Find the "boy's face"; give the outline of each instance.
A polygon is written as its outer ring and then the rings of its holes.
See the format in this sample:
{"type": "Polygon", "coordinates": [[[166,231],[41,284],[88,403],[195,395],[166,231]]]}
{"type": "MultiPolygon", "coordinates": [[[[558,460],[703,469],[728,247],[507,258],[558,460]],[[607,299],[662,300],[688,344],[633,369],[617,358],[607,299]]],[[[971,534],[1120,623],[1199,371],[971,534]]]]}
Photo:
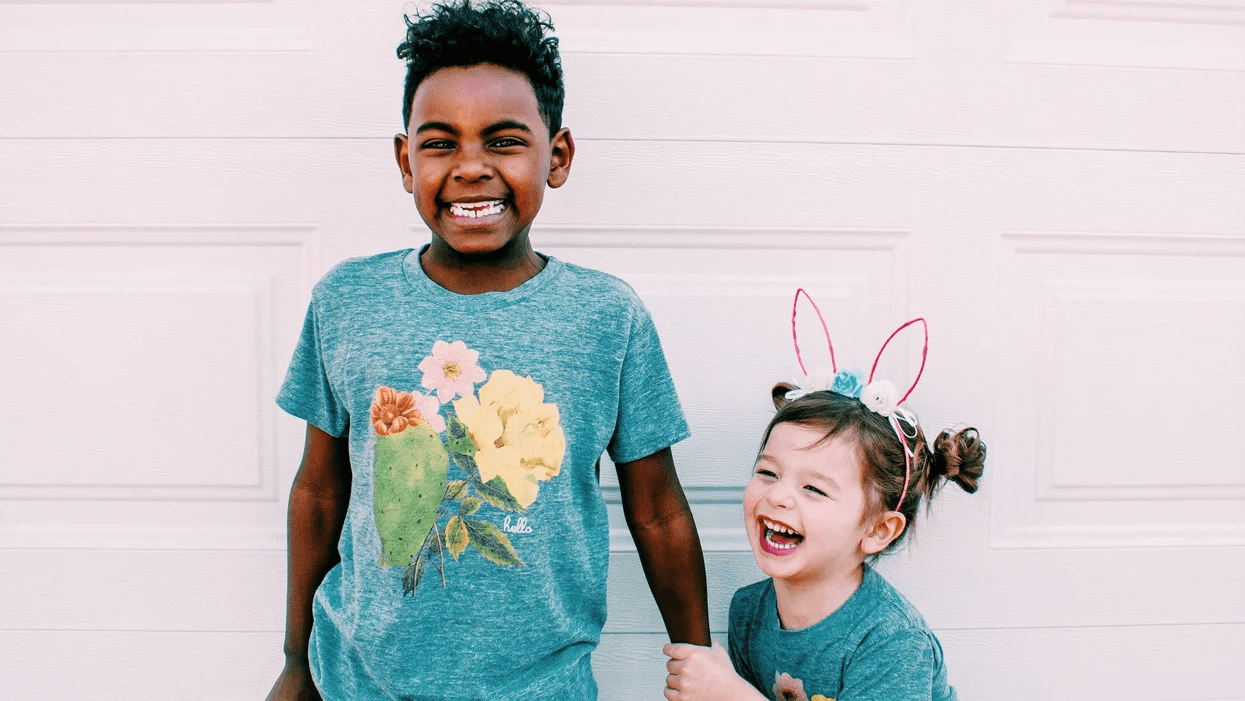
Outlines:
{"type": "Polygon", "coordinates": [[[395,151],[406,191],[413,194],[418,212],[434,234],[458,254],[485,255],[496,252],[525,237],[541,205],[545,186],[560,187],[566,180],[575,148],[568,130],[562,129],[550,140],[530,83],[525,75],[490,63],[472,66],[443,68],[429,75],[414,92],[408,133],[395,136],[395,151]]]}
{"type": "Polygon", "coordinates": [[[814,584],[859,566],[864,558],[869,528],[863,523],[867,503],[860,457],[855,442],[841,434],[823,442],[824,429],[789,422],[776,425],[758,459],[744,496],[744,516],[746,531],[760,569],[769,576],[795,584],[814,584]]]}

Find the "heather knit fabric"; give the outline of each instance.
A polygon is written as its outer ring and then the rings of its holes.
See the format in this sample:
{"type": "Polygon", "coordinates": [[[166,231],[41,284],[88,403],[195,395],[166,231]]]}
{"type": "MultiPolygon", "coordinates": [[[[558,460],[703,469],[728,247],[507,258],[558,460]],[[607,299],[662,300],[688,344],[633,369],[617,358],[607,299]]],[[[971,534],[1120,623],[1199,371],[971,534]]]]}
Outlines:
{"type": "Polygon", "coordinates": [[[781,629],[772,578],[738,589],[729,609],[728,651],[737,672],[768,698],[783,701],[953,701],[958,697],[948,684],[941,645],[916,609],[881,576],[866,564],[861,586],[840,608],[817,624],[798,630],[781,629]]]}
{"type": "Polygon", "coordinates": [[[278,405],[332,435],[348,433],[353,476],[349,506],[338,548],[342,558],[315,592],[309,656],[315,681],[326,699],[591,700],[598,696],[589,661],[605,620],[609,527],[598,481],[599,459],[606,451],[616,463],[646,457],[687,437],[688,432],[654,325],[632,288],[608,275],[549,258],[542,272],[513,290],[461,296],[430,281],[419,264],[419,251],[406,250],[340,263],[317,284],[278,405]],[[422,577],[412,593],[408,586],[416,569],[422,577]]]}

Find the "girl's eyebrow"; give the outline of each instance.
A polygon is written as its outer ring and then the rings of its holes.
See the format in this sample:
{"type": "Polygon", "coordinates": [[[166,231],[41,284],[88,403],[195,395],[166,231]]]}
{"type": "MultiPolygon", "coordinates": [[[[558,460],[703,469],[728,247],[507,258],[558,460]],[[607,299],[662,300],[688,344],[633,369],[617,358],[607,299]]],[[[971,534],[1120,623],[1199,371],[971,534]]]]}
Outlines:
{"type": "Polygon", "coordinates": [[[840,485],[832,478],[819,472],[813,471],[811,473],[811,477],[818,479],[827,484],[837,491],[842,491],[840,485]]]}

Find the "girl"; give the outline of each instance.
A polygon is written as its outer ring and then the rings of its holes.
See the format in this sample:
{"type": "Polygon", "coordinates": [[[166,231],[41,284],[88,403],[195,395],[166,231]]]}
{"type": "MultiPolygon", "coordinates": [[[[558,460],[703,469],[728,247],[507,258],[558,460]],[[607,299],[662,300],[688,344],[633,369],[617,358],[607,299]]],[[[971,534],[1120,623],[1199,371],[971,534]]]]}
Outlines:
{"type": "Polygon", "coordinates": [[[758,565],[771,578],[740,589],[730,603],[728,653],[720,646],[667,645],[663,651],[669,656],[666,698],[672,701],[863,701],[946,701],[958,698],[948,683],[940,644],[917,610],[869,565],[880,555],[897,546],[913,528],[920,503],[932,499],[946,481],[953,481],[969,493],[976,492],[987,452],[975,429],[942,432],[930,446],[915,416],[904,409],[892,383],[850,371],[834,371],[806,376],[802,389],[782,383],[772,390],[777,412],[766,429],[743,504],[746,531],[758,565]]]}

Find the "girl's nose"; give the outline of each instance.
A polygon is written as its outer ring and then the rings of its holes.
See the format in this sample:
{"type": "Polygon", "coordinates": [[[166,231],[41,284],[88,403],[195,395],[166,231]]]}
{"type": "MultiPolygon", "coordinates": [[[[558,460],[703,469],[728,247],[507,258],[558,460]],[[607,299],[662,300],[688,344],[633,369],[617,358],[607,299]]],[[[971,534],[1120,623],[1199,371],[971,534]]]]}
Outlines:
{"type": "Polygon", "coordinates": [[[792,508],[795,502],[793,490],[788,486],[781,482],[777,482],[767,491],[766,498],[773,506],[781,508],[792,508]]]}

